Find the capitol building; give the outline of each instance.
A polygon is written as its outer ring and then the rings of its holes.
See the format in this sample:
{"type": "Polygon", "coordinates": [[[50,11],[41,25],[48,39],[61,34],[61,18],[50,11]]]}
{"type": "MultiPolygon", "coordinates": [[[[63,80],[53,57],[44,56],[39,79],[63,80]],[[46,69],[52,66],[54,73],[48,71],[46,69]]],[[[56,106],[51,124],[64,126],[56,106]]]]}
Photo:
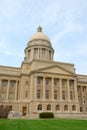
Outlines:
{"type": "Polygon", "coordinates": [[[53,112],[55,117],[66,118],[81,118],[79,117],[87,118],[87,75],[79,75],[75,73],[75,71],[74,64],[61,62],[57,61],[54,61],[54,50],[52,46],[52,44],[49,38],[43,32],[41,27],[39,26],[36,33],[30,37],[30,39],[24,51],[25,53],[24,59],[21,64],[20,68],[14,67],[4,66],[0,66],[0,106],[10,106],[12,107],[12,111],[17,111],[22,113],[22,116],[30,118],[37,118],[39,117],[39,113],[44,112],[53,112]]]}

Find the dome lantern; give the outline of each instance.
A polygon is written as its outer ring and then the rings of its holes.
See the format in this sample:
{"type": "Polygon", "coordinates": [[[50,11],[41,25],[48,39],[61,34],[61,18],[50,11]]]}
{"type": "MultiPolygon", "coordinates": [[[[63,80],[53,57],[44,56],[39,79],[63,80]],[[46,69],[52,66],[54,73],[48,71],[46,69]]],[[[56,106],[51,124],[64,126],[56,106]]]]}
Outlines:
{"type": "Polygon", "coordinates": [[[39,25],[38,29],[37,27],[37,32],[42,32],[42,27],[39,25]]]}

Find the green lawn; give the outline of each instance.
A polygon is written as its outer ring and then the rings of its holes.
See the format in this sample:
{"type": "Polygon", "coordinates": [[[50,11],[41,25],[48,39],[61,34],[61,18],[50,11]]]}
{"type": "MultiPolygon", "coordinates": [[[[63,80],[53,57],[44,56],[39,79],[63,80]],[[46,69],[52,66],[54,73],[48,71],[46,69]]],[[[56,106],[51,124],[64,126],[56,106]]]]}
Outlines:
{"type": "Polygon", "coordinates": [[[16,120],[11,119],[13,120],[9,119],[0,119],[0,130],[87,130],[87,120],[77,120],[61,119],[54,119],[50,120],[52,119],[46,120],[22,120],[18,119],[20,120],[14,119],[16,120]]]}

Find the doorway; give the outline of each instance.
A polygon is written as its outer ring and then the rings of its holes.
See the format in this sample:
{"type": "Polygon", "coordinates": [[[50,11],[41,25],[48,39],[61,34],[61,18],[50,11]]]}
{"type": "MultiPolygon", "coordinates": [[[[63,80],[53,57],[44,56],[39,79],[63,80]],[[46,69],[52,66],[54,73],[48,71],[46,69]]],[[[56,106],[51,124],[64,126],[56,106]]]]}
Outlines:
{"type": "Polygon", "coordinates": [[[26,116],[27,108],[28,107],[22,107],[22,115],[25,116],[26,116]]]}

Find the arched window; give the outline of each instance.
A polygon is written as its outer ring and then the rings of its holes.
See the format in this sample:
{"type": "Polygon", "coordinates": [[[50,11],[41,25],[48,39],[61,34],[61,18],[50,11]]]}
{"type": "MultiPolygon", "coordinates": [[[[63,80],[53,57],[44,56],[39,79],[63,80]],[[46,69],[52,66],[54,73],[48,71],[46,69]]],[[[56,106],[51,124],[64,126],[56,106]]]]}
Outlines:
{"type": "Polygon", "coordinates": [[[51,105],[49,103],[47,106],[47,110],[51,110],[51,105]]]}
{"type": "Polygon", "coordinates": [[[38,106],[38,110],[42,110],[42,105],[40,103],[38,106]]]}
{"type": "Polygon", "coordinates": [[[76,106],[74,104],[72,107],[72,111],[75,111],[76,110],[76,106]]]}
{"type": "Polygon", "coordinates": [[[60,106],[58,105],[56,105],[55,110],[60,110],[60,106]]]}
{"type": "Polygon", "coordinates": [[[64,110],[67,111],[68,109],[68,105],[64,105],[64,110]]]}

